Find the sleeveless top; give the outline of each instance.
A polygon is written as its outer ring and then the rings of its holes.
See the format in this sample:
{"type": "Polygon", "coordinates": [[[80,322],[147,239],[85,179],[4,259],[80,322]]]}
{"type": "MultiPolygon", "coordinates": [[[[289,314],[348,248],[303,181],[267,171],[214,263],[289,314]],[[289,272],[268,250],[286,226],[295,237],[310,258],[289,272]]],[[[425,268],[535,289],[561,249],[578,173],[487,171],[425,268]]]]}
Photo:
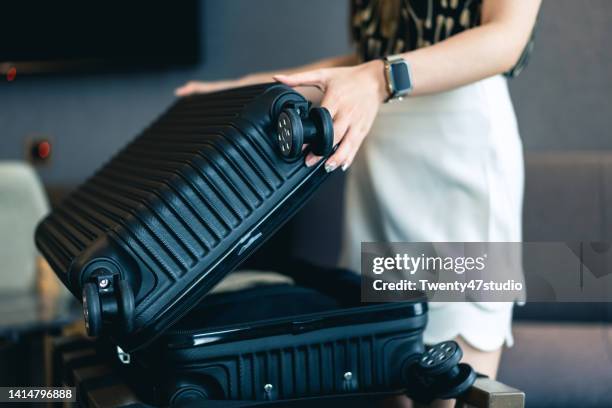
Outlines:
{"type": "MultiPolygon", "coordinates": [[[[351,0],[351,28],[353,40],[356,44],[358,54],[363,61],[367,61],[428,46],[444,40],[451,36],[479,25],[481,21],[482,0],[351,0]]],[[[533,34],[516,66],[504,75],[510,77],[516,77],[526,64],[533,47],[533,34]]]]}

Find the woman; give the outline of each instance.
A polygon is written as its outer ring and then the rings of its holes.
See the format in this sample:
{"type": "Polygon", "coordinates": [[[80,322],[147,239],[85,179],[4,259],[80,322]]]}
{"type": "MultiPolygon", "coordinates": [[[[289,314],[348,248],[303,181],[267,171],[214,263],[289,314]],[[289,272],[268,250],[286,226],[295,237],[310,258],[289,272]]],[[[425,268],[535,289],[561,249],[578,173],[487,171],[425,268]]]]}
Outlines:
{"type": "MultiPolygon", "coordinates": [[[[532,32],[541,0],[370,0],[353,0],[352,14],[353,32],[359,49],[355,55],[332,58],[282,73],[259,73],[235,80],[214,82],[191,82],[176,90],[178,96],[275,80],[292,87],[312,85],[320,88],[324,94],[321,104],[332,113],[337,151],[324,163],[327,171],[352,167],[347,179],[342,263],[355,269],[360,269],[360,242],[365,241],[403,241],[426,242],[462,241],[520,241],[523,180],[522,148],[505,78],[501,74],[516,71],[532,32]],[[398,61],[408,68],[401,71],[404,87],[397,90],[384,71],[393,69],[398,61]],[[401,102],[384,103],[399,94],[406,96],[401,102]],[[395,54],[385,62],[380,58],[395,54]]],[[[510,330],[512,303],[447,303],[430,305],[430,324],[425,333],[425,341],[431,343],[453,338],[463,346],[465,360],[482,373],[495,378],[503,345],[513,343],[510,330]]],[[[306,165],[314,165],[321,159],[311,154],[306,157],[306,165]]]]}

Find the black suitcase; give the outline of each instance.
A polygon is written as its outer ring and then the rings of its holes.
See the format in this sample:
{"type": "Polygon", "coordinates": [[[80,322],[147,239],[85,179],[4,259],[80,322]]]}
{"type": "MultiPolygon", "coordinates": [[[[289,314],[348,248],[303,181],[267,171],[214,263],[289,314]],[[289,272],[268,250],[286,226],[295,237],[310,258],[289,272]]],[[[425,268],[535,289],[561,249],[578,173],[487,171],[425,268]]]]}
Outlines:
{"type": "Polygon", "coordinates": [[[359,276],[351,273],[321,269],[295,262],[287,274],[294,276],[295,286],[271,288],[281,299],[259,288],[252,292],[204,297],[225,275],[232,271],[298,210],[327,175],[322,162],[308,169],[304,164],[304,156],[309,149],[324,157],[333,151],[333,130],[331,118],[325,109],[312,108],[304,96],[280,84],[266,84],[205,95],[195,95],[180,100],[67,198],[38,226],[35,242],[61,280],[82,303],[88,333],[105,337],[125,355],[133,355],[133,379],[170,401],[188,400],[194,396],[211,399],[270,400],[339,393],[383,391],[403,387],[420,400],[456,395],[473,383],[475,374],[468,365],[458,364],[462,353],[453,341],[425,350],[421,338],[427,315],[423,299],[402,303],[361,305],[359,276]],[[267,305],[273,308],[254,315],[249,314],[267,305]],[[232,319],[230,308],[239,307],[232,319]],[[186,316],[198,304],[199,309],[186,316]]]}
{"type": "Polygon", "coordinates": [[[83,298],[85,319],[90,334],[108,333],[128,351],[144,345],[173,324],[227,273],[232,270],[296,211],[327,176],[321,163],[311,168],[304,166],[302,146],[306,141],[322,156],[332,151],[333,127],[327,110],[310,107],[304,97],[287,87],[275,83],[205,95],[195,95],[178,101],[139,136],[75,191],[39,225],[36,234],[36,244],[61,280],[77,298],[83,298]]]}
{"type": "Polygon", "coordinates": [[[153,404],[178,405],[191,400],[227,400],[272,401],[340,394],[402,391],[413,381],[409,369],[424,352],[422,333],[427,321],[426,302],[418,298],[411,302],[386,303],[365,305],[360,302],[360,277],[353,272],[337,269],[326,269],[295,261],[289,274],[296,284],[267,284],[228,292],[211,294],[179,322],[148,347],[129,355],[129,364],[120,364],[128,373],[134,387],[153,404]]]}

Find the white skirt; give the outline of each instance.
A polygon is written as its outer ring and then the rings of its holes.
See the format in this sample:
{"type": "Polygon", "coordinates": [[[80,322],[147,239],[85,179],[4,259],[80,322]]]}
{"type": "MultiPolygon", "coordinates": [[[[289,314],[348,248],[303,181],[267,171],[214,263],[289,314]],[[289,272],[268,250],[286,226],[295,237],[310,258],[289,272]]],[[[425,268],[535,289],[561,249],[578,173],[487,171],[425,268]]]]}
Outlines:
{"type": "MultiPolygon", "coordinates": [[[[522,146],[506,80],[501,76],[495,76],[451,91],[420,97],[411,97],[384,105],[348,173],[345,195],[345,219],[341,264],[360,271],[360,242],[521,242],[521,218],[524,178],[522,146]]],[[[474,347],[485,351],[497,349],[504,344],[512,345],[511,323],[513,303],[480,303],[430,303],[429,322],[425,334],[425,343],[434,343],[460,336],[474,347]]]]}

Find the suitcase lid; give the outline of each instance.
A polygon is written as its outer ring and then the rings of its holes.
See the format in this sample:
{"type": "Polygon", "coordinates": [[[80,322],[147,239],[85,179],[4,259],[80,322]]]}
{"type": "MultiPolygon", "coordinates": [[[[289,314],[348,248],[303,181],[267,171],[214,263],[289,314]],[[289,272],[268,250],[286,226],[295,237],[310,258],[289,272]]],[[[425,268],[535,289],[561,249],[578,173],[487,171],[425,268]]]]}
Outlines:
{"type": "Polygon", "coordinates": [[[169,328],[194,306],[227,274],[232,271],[296,212],[327,177],[323,160],[311,168],[306,167],[303,158],[310,148],[302,151],[301,143],[308,143],[325,156],[332,151],[333,130],[330,117],[324,111],[312,109],[304,96],[281,84],[263,84],[204,95],[195,95],[178,100],[148,128],[66,198],[36,229],[36,244],[58,276],[77,298],[82,298],[85,318],[90,332],[106,334],[128,351],[144,346],[169,328]]]}

